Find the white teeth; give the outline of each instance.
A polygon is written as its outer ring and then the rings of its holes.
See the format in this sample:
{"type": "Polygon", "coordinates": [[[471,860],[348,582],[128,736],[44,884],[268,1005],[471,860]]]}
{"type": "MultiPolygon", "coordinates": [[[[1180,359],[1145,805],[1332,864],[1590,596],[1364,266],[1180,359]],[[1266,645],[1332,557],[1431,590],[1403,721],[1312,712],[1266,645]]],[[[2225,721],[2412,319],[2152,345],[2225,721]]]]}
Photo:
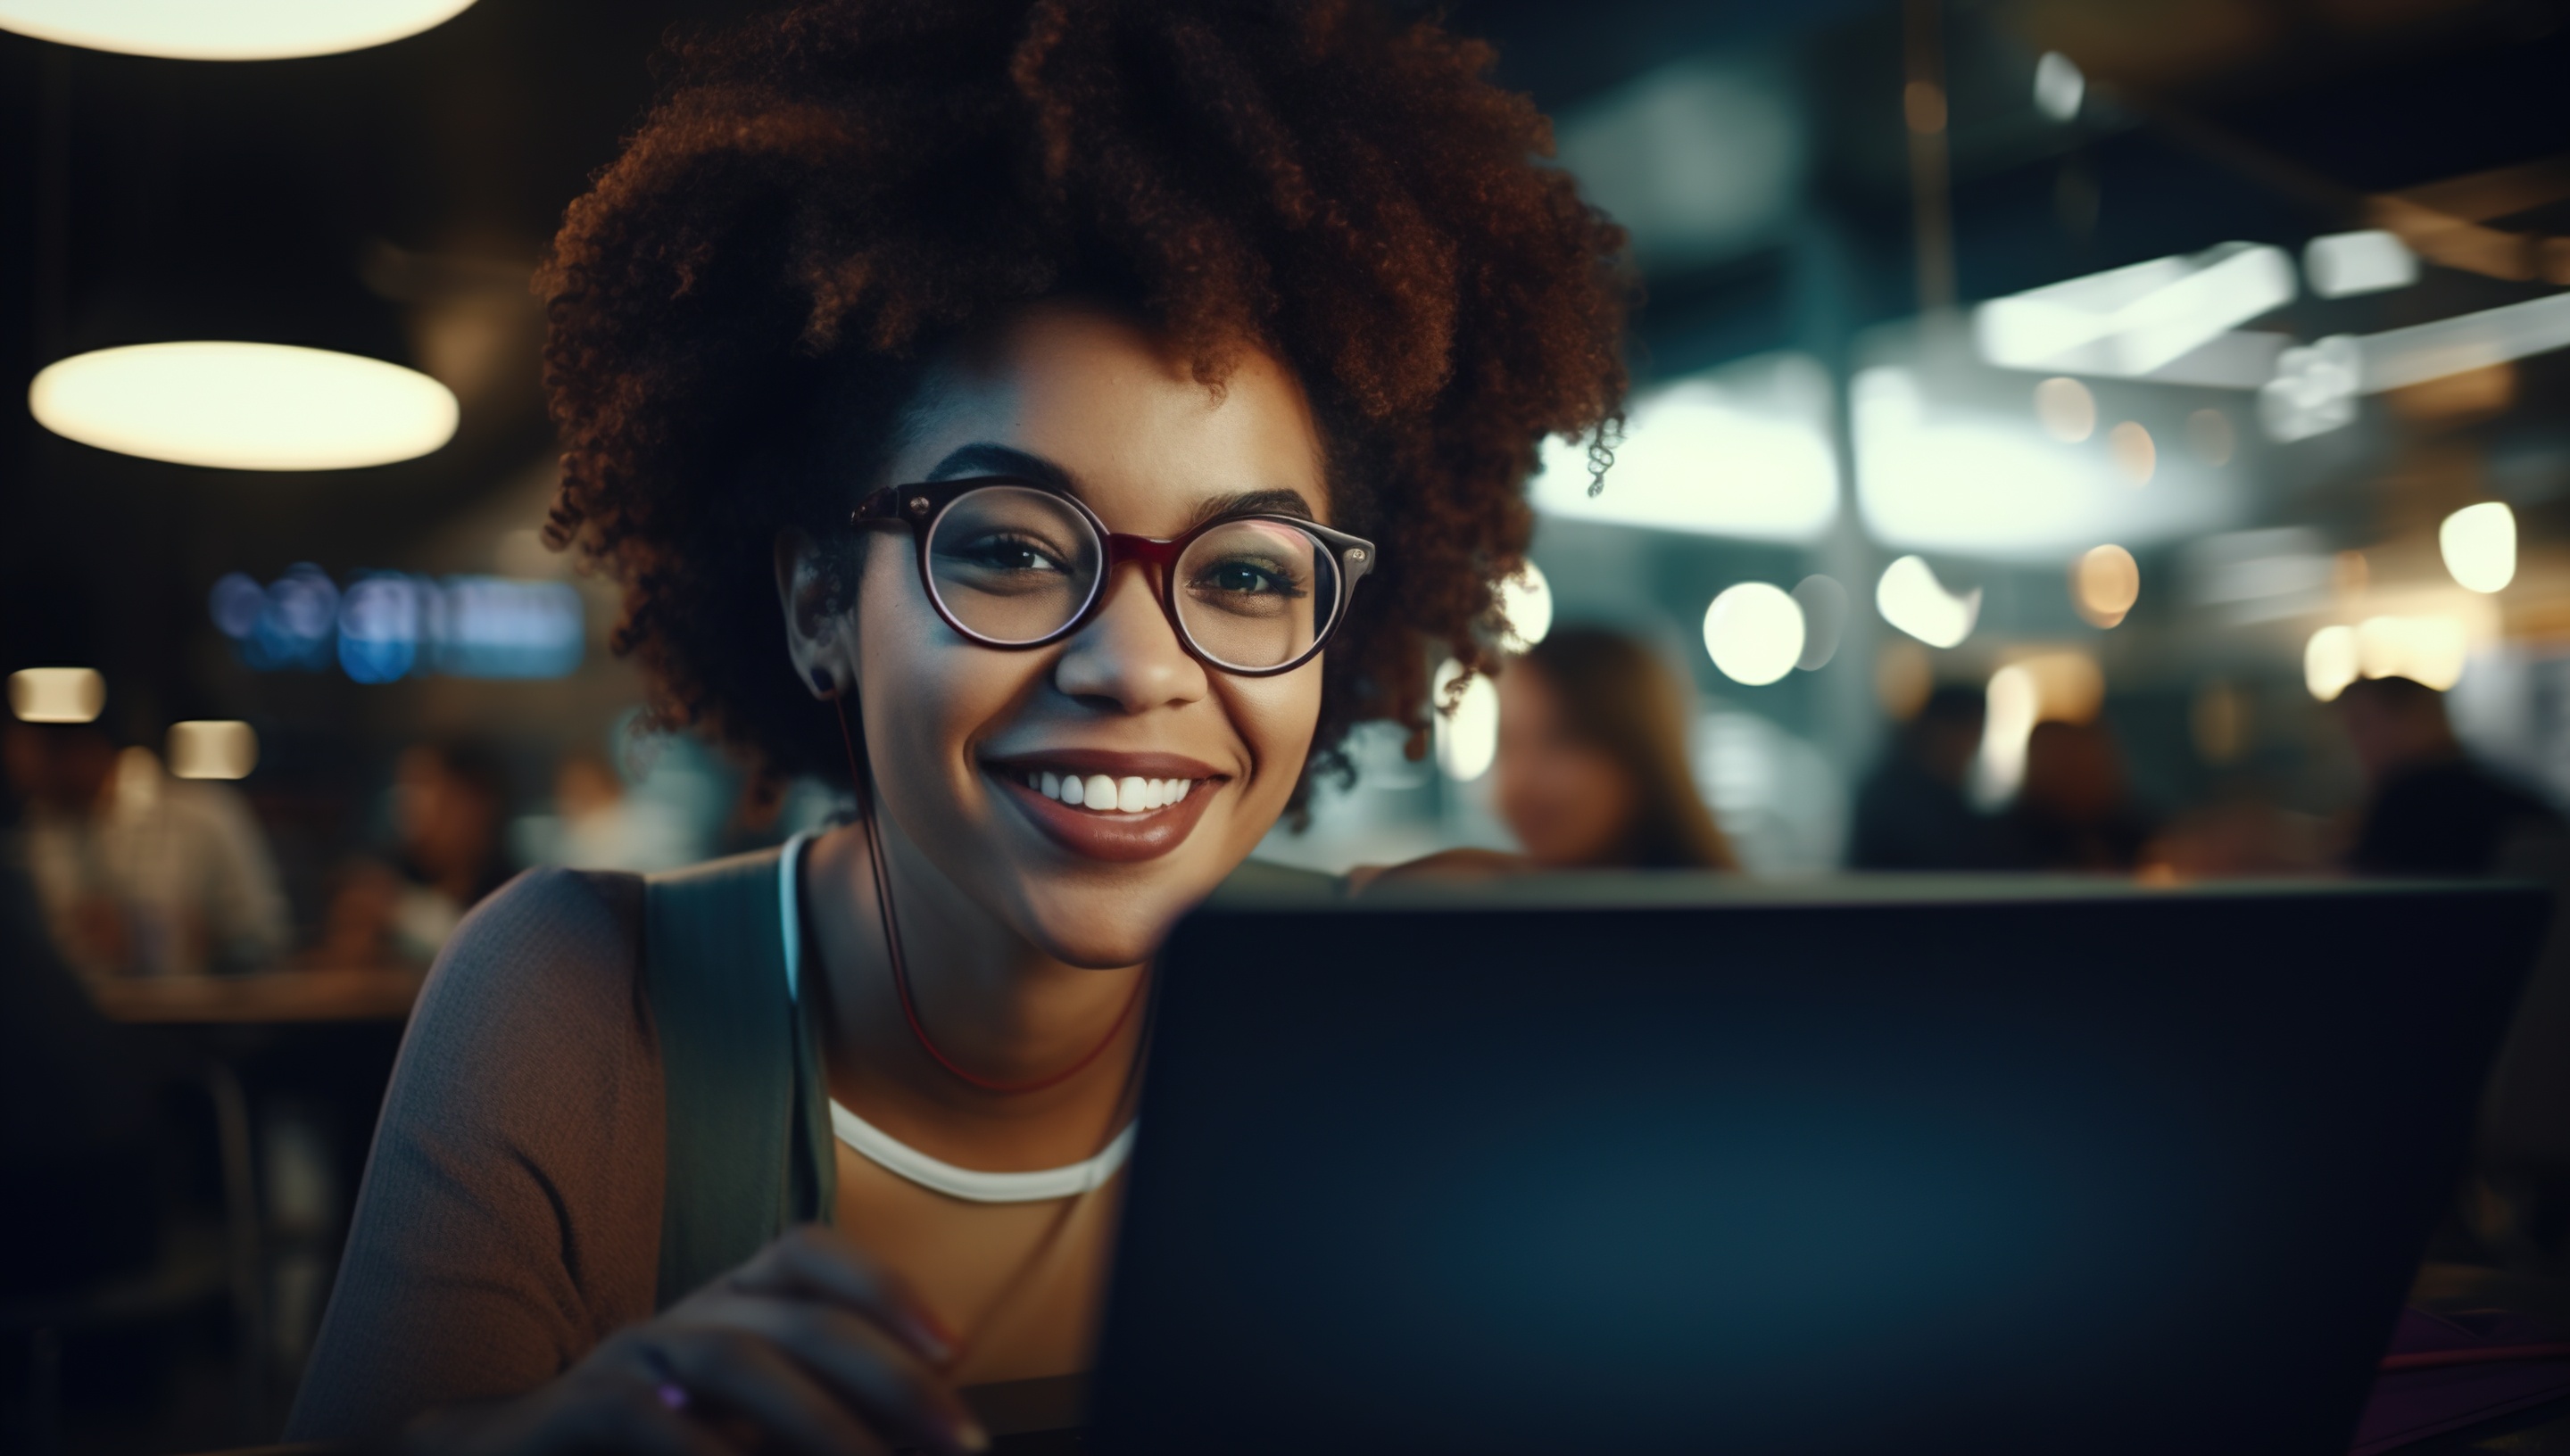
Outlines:
{"type": "Polygon", "coordinates": [[[1182,801],[1192,791],[1193,779],[1163,779],[1128,776],[1118,779],[1101,774],[1082,776],[1052,771],[1018,770],[1014,775],[1031,789],[1068,806],[1088,808],[1094,811],[1136,814],[1154,811],[1182,801]]]}

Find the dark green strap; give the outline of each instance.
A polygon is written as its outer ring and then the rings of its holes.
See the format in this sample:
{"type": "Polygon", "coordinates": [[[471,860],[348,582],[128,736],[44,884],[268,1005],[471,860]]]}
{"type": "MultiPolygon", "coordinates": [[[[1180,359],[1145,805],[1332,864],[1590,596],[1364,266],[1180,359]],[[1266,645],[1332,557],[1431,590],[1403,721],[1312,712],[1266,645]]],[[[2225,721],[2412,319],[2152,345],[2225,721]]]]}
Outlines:
{"type": "Polygon", "coordinates": [[[772,851],[729,859],[646,880],[642,979],[660,1052],[665,1101],[665,1169],[656,1305],[663,1308],[751,1256],[789,1226],[829,1217],[833,1167],[817,1042],[787,988],[779,896],[779,854],[772,851]]]}

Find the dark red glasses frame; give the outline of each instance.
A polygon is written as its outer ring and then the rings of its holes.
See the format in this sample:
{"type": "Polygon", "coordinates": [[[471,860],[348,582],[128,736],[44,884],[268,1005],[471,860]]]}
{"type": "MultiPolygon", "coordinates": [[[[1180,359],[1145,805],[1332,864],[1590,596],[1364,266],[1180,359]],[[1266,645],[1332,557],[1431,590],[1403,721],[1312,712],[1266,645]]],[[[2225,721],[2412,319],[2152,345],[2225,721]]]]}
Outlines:
{"type": "Polygon", "coordinates": [[[1042,482],[1007,476],[982,476],[937,483],[890,486],[869,495],[850,515],[853,529],[904,527],[911,529],[921,585],[933,608],[954,631],[979,644],[1009,650],[1037,649],[1071,636],[1095,615],[1105,599],[1107,584],[1123,562],[1146,564],[1158,578],[1158,600],[1177,640],[1191,656],[1211,667],[1237,676],[1264,677],[1291,671],[1319,655],[1349,615],[1357,582],[1376,564],[1373,543],[1290,515],[1252,512],[1216,517],[1171,540],[1115,533],[1077,496],[1042,482]],[[998,640],[969,628],[950,611],[936,590],[928,549],[934,527],[958,498],[991,486],[1034,490],[1066,503],[1087,522],[1103,545],[1104,559],[1084,601],[1063,626],[1040,638],[1023,641],[998,640]],[[1173,566],[1190,545],[1211,530],[1245,521],[1270,523],[1306,532],[1328,548],[1338,567],[1338,598],[1327,621],[1308,648],[1290,661],[1270,667],[1242,667],[1217,658],[1197,644],[1178,613],[1173,566]]]}

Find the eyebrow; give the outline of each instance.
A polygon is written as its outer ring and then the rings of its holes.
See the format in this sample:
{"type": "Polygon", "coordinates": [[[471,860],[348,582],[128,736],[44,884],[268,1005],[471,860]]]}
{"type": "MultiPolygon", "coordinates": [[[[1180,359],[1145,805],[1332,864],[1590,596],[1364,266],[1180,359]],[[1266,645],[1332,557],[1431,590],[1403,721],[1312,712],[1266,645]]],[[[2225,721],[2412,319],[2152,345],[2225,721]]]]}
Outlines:
{"type": "Polygon", "coordinates": [[[1009,476],[1027,480],[1059,490],[1080,495],[1077,483],[1068,470],[1045,458],[1008,446],[984,442],[965,445],[944,457],[926,476],[924,483],[932,484],[948,480],[978,476],[1009,476]]]}
{"type": "MultiPolygon", "coordinates": [[[[1074,475],[1057,463],[1018,448],[987,442],[976,442],[951,451],[927,474],[924,484],[985,475],[1015,477],[1085,498],[1074,475]]],[[[1271,488],[1218,494],[1200,501],[1190,515],[1189,529],[1222,516],[1253,513],[1286,516],[1309,521],[1317,519],[1311,505],[1301,493],[1286,489],[1271,488]]]]}

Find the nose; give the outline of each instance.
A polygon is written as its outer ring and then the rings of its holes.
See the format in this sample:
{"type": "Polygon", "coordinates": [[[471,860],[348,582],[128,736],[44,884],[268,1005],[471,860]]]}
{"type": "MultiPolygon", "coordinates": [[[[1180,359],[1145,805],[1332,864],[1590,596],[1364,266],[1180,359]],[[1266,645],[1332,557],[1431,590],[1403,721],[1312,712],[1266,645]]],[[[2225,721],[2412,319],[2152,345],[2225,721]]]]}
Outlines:
{"type": "Polygon", "coordinates": [[[1104,710],[1132,714],[1198,700],[1210,690],[1205,668],[1184,650],[1144,568],[1136,563],[1115,573],[1099,611],[1071,639],[1055,666],[1055,685],[1065,694],[1104,710]]]}

